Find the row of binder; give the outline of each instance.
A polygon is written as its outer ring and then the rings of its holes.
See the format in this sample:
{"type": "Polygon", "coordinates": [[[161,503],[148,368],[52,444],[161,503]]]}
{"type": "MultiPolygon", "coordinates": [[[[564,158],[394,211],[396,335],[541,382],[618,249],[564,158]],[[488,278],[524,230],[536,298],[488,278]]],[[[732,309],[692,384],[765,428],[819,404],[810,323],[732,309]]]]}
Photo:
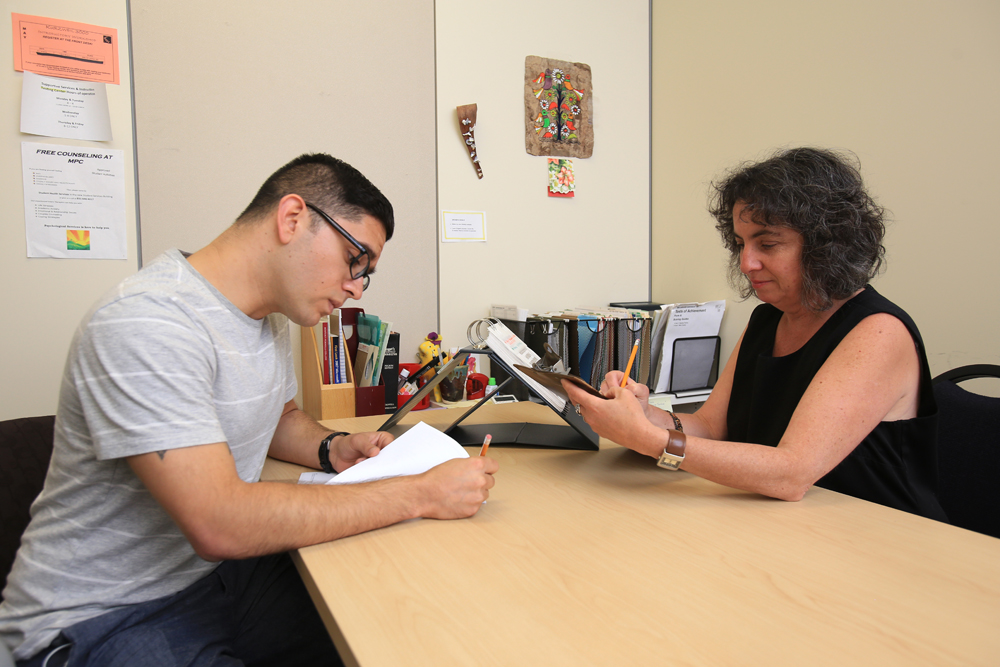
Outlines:
{"type": "MultiPolygon", "coordinates": [[[[530,316],[524,322],[497,318],[540,356],[544,356],[547,348],[559,356],[567,366],[566,370],[598,388],[607,373],[613,370],[625,370],[634,342],[639,342],[636,358],[630,373],[631,380],[648,385],[651,391],[658,393],[709,389],[717,379],[720,343],[719,332],[726,301],[656,305],[654,310],[618,308],[576,308],[530,316]]],[[[527,400],[526,390],[516,388],[514,392],[520,400],[527,400]]],[[[498,382],[505,376],[501,370],[498,376],[498,382]]]]}

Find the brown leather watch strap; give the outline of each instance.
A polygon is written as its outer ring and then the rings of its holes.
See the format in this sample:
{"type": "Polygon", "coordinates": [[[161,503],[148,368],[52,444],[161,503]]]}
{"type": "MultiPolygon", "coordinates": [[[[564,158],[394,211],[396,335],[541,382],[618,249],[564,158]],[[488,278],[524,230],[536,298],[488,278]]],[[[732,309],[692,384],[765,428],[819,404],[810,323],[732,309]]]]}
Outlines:
{"type": "Polygon", "coordinates": [[[671,455],[682,457],[685,455],[686,445],[686,435],[681,431],[671,429],[667,431],[668,435],[668,440],[664,450],[671,455]]]}

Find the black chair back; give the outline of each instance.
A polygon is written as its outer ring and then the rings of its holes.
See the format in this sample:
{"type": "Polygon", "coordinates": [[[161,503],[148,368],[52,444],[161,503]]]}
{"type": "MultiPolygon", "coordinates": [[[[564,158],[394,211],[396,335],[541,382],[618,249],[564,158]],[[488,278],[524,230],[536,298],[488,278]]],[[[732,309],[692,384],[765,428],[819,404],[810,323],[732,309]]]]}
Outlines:
{"type": "Polygon", "coordinates": [[[54,415],[17,419],[0,422],[0,592],[2,592],[19,546],[21,537],[30,520],[29,508],[42,489],[53,447],[54,415]]]}
{"type": "Polygon", "coordinates": [[[1000,366],[990,365],[963,366],[934,378],[934,392],[940,415],[938,436],[939,458],[939,500],[953,525],[1000,538],[1000,435],[1000,398],[979,395],[959,387],[955,382],[982,377],[1000,377],[1000,366]]]}

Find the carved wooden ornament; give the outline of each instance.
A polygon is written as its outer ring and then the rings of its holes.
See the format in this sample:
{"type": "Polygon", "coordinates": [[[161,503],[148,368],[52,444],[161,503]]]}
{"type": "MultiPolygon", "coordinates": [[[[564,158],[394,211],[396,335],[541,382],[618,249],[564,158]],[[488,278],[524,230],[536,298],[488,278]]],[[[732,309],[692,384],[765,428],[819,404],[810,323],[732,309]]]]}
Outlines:
{"type": "Polygon", "coordinates": [[[483,173],[479,159],[474,134],[477,118],[477,104],[462,105],[457,107],[457,112],[460,125],[461,134],[473,163],[479,179],[483,179],[483,173]]]}

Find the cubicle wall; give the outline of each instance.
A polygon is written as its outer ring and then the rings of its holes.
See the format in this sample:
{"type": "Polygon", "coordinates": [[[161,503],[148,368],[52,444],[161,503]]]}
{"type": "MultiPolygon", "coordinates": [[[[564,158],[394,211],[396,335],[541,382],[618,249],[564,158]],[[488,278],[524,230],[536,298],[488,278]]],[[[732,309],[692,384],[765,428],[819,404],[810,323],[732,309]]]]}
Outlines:
{"type": "Polygon", "coordinates": [[[59,386],[69,344],[75,328],[95,300],[138,267],[135,207],[129,53],[126,6],[124,0],[94,0],[84,3],[61,0],[24,0],[2,3],[0,49],[5,66],[0,69],[0,85],[3,89],[0,115],[3,131],[0,135],[0,179],[3,195],[0,199],[0,280],[2,292],[0,299],[0,378],[0,420],[55,413],[59,386]],[[13,70],[11,12],[61,19],[114,28],[118,30],[121,85],[106,85],[114,140],[107,142],[92,142],[44,137],[19,133],[22,74],[13,70]],[[21,151],[21,142],[28,142],[122,150],[125,158],[125,183],[127,260],[27,258],[26,248],[21,151]]]}
{"type": "MultiPolygon", "coordinates": [[[[144,259],[148,261],[171,246],[193,251],[209,242],[235,219],[270,173],[302,152],[327,152],[351,163],[369,177],[394,204],[397,225],[367,292],[357,305],[396,324],[404,348],[414,349],[427,332],[437,327],[437,262],[435,244],[434,5],[431,0],[385,3],[291,0],[280,3],[208,3],[180,0],[169,3],[132,3],[136,73],[136,119],[144,259]]],[[[299,335],[293,330],[297,364],[299,335]]]]}

